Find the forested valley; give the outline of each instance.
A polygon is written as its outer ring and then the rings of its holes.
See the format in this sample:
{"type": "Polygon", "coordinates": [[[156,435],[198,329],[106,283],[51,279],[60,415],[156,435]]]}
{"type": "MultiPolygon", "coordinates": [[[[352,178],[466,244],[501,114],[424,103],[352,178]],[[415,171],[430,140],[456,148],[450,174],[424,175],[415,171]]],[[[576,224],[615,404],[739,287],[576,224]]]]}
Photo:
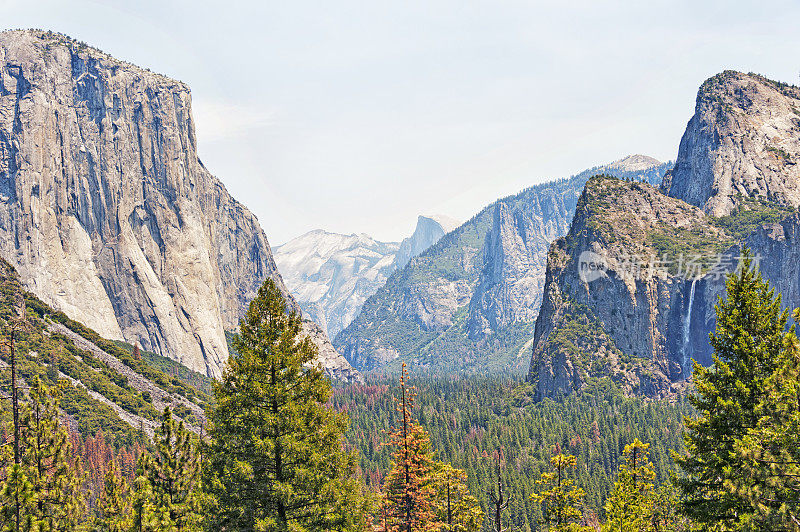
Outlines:
{"type": "Polygon", "coordinates": [[[287,313],[285,301],[272,281],[265,282],[232,341],[237,353],[209,396],[176,378],[167,381],[136,349],[127,364],[152,373],[177,396],[204,405],[202,420],[188,408],[178,417],[169,406],[156,413],[153,403],[90,354],[48,331],[53,322],[44,304],[22,291],[14,275],[6,275],[3,284],[3,467],[0,482],[0,518],[4,531],[91,530],[128,531],[270,530],[476,531],[483,530],[800,530],[800,343],[779,300],[746,256],[741,268],[728,278],[726,299],[718,304],[717,328],[710,340],[717,357],[710,368],[694,365],[694,389],[659,400],[625,396],[605,378],[561,399],[533,402],[533,387],[514,375],[478,378],[418,379],[405,368],[399,375],[372,376],[366,383],[333,387],[321,370],[309,365],[317,350],[301,333],[300,316],[287,313]],[[76,422],[82,406],[93,404],[81,381],[124,397],[153,427],[150,438],[98,418],[90,425],[76,422]],[[93,374],[107,378],[91,384],[93,374]]]}
{"type": "MultiPolygon", "coordinates": [[[[595,387],[557,402],[548,400],[535,404],[530,400],[534,390],[518,376],[460,379],[414,379],[409,380],[417,394],[416,419],[430,434],[433,448],[440,459],[466,471],[470,492],[478,495],[487,511],[486,491],[497,481],[496,470],[499,455],[502,481],[509,494],[508,523],[521,530],[536,530],[542,516],[540,506],[531,497],[542,474],[550,469],[550,457],[561,453],[574,455],[578,463],[573,473],[576,483],[586,491],[584,502],[587,515],[602,516],[604,502],[612,489],[625,446],[637,439],[651,444],[650,454],[658,484],[666,481],[674,465],[669,451],[682,451],[683,416],[693,411],[685,397],[679,396],[666,400],[649,400],[624,396],[605,380],[595,387]]],[[[394,405],[400,381],[384,377],[362,385],[356,384],[333,389],[334,408],[348,414],[351,423],[345,441],[359,452],[361,471],[369,488],[379,489],[384,472],[391,466],[391,448],[385,446],[385,433],[400,422],[394,405]]]]}

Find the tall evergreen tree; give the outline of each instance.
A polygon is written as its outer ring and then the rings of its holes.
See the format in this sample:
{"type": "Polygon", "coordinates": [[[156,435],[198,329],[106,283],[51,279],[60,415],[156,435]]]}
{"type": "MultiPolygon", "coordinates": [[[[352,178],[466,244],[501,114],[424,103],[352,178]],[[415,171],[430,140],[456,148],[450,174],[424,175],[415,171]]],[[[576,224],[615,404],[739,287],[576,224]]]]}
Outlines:
{"type": "Polygon", "coordinates": [[[261,287],[240,324],[240,332],[232,343],[238,355],[231,358],[220,383],[215,383],[216,404],[210,413],[210,434],[212,441],[208,455],[210,476],[209,485],[217,499],[219,513],[217,526],[219,530],[303,531],[308,530],[357,530],[365,527],[368,505],[360,481],[355,476],[355,457],[343,450],[343,434],[348,422],[345,415],[336,413],[326,405],[331,396],[331,385],[315,362],[317,351],[310,339],[301,336],[301,318],[298,313],[286,311],[286,302],[277,286],[269,278],[261,287]]]}
{"type": "Polygon", "coordinates": [[[71,461],[71,445],[65,429],[60,423],[58,417],[58,407],[61,395],[59,387],[48,388],[36,375],[31,383],[28,400],[23,409],[21,426],[23,427],[22,446],[22,463],[36,498],[33,517],[41,530],[51,532],[80,530],[85,524],[86,504],[82,490],[83,476],[78,458],[71,461]]]}
{"type": "Polygon", "coordinates": [[[544,527],[548,530],[559,532],[581,532],[590,529],[579,524],[582,519],[582,512],[578,507],[581,503],[585,494],[583,490],[575,486],[574,480],[568,477],[568,470],[576,468],[576,456],[559,454],[552,457],[550,463],[553,471],[543,473],[538,483],[541,491],[532,495],[533,499],[541,504],[544,527]]]}
{"type": "Polygon", "coordinates": [[[400,396],[396,407],[400,418],[398,427],[388,432],[389,438],[388,444],[392,449],[392,464],[384,480],[383,490],[385,495],[385,520],[383,532],[411,532],[437,529],[441,523],[437,521],[434,509],[434,499],[436,494],[434,473],[436,466],[428,434],[416,421],[413,416],[414,400],[414,391],[407,386],[408,370],[403,363],[400,381],[400,396]]]}
{"type": "Polygon", "coordinates": [[[455,468],[449,463],[437,462],[435,470],[435,480],[434,485],[436,490],[434,508],[436,520],[442,523],[440,530],[444,532],[479,532],[484,520],[484,513],[475,497],[471,495],[466,483],[467,478],[465,471],[455,468]]]}
{"type": "Polygon", "coordinates": [[[6,475],[0,488],[0,496],[5,497],[0,508],[0,517],[9,519],[2,524],[17,532],[31,529],[38,524],[33,519],[34,511],[29,511],[28,506],[35,503],[35,493],[23,466],[21,452],[22,442],[19,401],[19,389],[17,377],[17,370],[18,362],[16,354],[15,343],[17,333],[25,323],[25,310],[24,301],[20,302],[21,294],[14,286],[12,293],[16,303],[8,308],[0,308],[0,317],[4,322],[5,327],[3,333],[8,333],[8,340],[11,389],[10,393],[12,416],[12,425],[11,429],[13,455],[3,451],[3,465],[7,466],[6,475]]]}
{"type": "Polygon", "coordinates": [[[152,491],[155,505],[164,509],[179,531],[192,531],[200,529],[202,514],[199,505],[200,498],[197,489],[199,469],[199,461],[196,443],[182,422],[176,422],[168,408],[164,408],[161,426],[154,432],[153,443],[153,452],[142,456],[142,471],[152,491]]]}
{"type": "Polygon", "coordinates": [[[26,474],[26,470],[21,464],[17,464],[12,461],[5,471],[5,476],[0,483],[0,529],[4,532],[10,531],[17,532],[26,532],[38,530],[38,523],[34,519],[36,504],[36,496],[33,487],[26,474]]]}
{"type": "MultiPolygon", "coordinates": [[[[755,412],[760,417],[756,427],[735,444],[738,456],[743,462],[744,482],[735,482],[741,478],[736,476],[731,483],[737,492],[744,495],[753,508],[752,512],[741,517],[742,528],[800,531],[800,342],[793,328],[784,335],[784,347],[778,360],[776,371],[765,380],[763,398],[755,412]]],[[[800,310],[794,310],[794,322],[800,321],[800,310]]]]}
{"type": "Polygon", "coordinates": [[[632,443],[627,445],[623,452],[624,463],[620,466],[618,476],[614,488],[605,505],[606,515],[606,522],[601,529],[605,532],[644,532],[654,530],[653,523],[653,512],[654,498],[653,483],[655,476],[648,454],[649,445],[635,439],[632,443]]]}
{"type": "Polygon", "coordinates": [[[750,482],[744,460],[735,447],[757,425],[760,417],[758,408],[765,398],[766,381],[775,371],[781,359],[788,315],[781,307],[781,299],[752,265],[749,251],[745,250],[741,268],[729,275],[726,283],[727,297],[716,304],[717,325],[710,338],[714,353],[712,366],[706,369],[695,362],[693,373],[696,391],[689,399],[700,415],[685,419],[686,428],[685,439],[686,453],[675,457],[684,474],[676,480],[682,492],[681,510],[700,525],[718,530],[736,530],[742,518],[755,510],[747,495],[736,488],[750,482]]]}
{"type": "Polygon", "coordinates": [[[131,524],[130,532],[178,532],[177,526],[170,518],[168,508],[156,503],[156,497],[146,474],[145,467],[141,464],[137,471],[137,476],[134,482],[134,488],[132,500],[131,524]]]}

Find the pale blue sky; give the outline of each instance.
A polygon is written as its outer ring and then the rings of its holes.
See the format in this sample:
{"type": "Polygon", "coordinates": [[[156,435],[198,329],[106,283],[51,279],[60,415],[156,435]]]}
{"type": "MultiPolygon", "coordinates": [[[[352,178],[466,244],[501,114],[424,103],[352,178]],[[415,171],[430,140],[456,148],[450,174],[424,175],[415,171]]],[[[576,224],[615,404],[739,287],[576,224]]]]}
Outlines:
{"type": "Polygon", "coordinates": [[[4,28],[37,27],[66,33],[121,58],[182,80],[192,87],[201,158],[239,200],[256,213],[273,245],[317,227],[344,233],[365,232],[384,240],[398,240],[410,233],[419,213],[442,213],[464,220],[493,200],[539,182],[560,177],[637,152],[665,160],[674,158],[683,129],[692,113],[697,88],[704,79],[726,68],[755,72],[797,84],[800,67],[800,2],[794,1],[587,1],[565,2],[480,1],[269,1],[208,3],[195,1],[72,1],[0,0],[0,20],[4,28]]]}

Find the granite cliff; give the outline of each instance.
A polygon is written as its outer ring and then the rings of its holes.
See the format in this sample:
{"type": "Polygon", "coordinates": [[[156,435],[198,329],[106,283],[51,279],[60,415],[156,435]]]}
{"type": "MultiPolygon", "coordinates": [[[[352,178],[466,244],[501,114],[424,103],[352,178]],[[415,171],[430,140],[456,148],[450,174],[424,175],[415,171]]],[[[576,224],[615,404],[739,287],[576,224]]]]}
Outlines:
{"type": "Polygon", "coordinates": [[[586,184],[568,236],[555,242],[549,252],[543,303],[536,324],[529,378],[537,387],[537,398],[553,397],[579,389],[596,378],[609,377],[628,392],[654,396],[668,395],[690,378],[692,359],[707,366],[712,361],[708,335],[715,327],[714,305],[725,290],[725,274],[737,267],[744,243],[754,253],[762,273],[783,296],[786,307],[800,306],[797,276],[800,222],[796,212],[798,177],[794,164],[800,133],[799,122],[790,116],[798,89],[752,75],[727,72],[705,81],[698,94],[696,110],[682,139],[676,165],[665,177],[660,190],[599,175],[586,184]]]}
{"type": "Polygon", "coordinates": [[[800,88],[767,79],[759,75],[727,71],[710,78],[703,83],[698,92],[695,111],[681,140],[675,166],[665,177],[662,188],[665,193],[702,208],[708,213],[718,216],[729,214],[743,198],[761,197],[765,200],[796,207],[800,204],[800,88]]]}
{"type": "Polygon", "coordinates": [[[567,233],[580,194],[587,179],[596,172],[607,172],[631,179],[660,182],[668,166],[648,157],[636,155],[602,167],[593,168],[570,178],[539,185],[493,203],[389,277],[385,285],[366,301],[360,313],[352,323],[335,337],[334,345],[356,367],[363,370],[373,370],[403,361],[424,374],[446,374],[450,372],[525,371],[536,317],[541,299],[548,247],[553,240],[567,233]]]}
{"type": "MultiPolygon", "coordinates": [[[[222,183],[207,170],[198,157],[190,89],[182,83],[123,62],[59,34],[37,31],[11,31],[0,34],[0,253],[16,267],[26,287],[48,303],[112,339],[123,339],[209,375],[218,376],[228,355],[225,332],[236,327],[240,316],[264,279],[271,278],[283,289],[266,236],[253,215],[229,195],[222,183]]],[[[288,306],[298,308],[290,296],[288,306]]]]}

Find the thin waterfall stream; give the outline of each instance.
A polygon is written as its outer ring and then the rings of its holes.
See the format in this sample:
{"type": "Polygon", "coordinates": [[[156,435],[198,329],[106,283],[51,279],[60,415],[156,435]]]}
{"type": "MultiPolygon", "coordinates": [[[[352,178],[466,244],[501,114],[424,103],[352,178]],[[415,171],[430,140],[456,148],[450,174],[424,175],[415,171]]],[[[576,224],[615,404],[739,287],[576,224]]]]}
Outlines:
{"type": "Polygon", "coordinates": [[[691,375],[691,369],[689,366],[691,360],[690,351],[691,346],[690,329],[693,304],[697,279],[693,279],[691,285],[689,299],[683,326],[683,369],[684,377],[687,378],[691,375]]]}

